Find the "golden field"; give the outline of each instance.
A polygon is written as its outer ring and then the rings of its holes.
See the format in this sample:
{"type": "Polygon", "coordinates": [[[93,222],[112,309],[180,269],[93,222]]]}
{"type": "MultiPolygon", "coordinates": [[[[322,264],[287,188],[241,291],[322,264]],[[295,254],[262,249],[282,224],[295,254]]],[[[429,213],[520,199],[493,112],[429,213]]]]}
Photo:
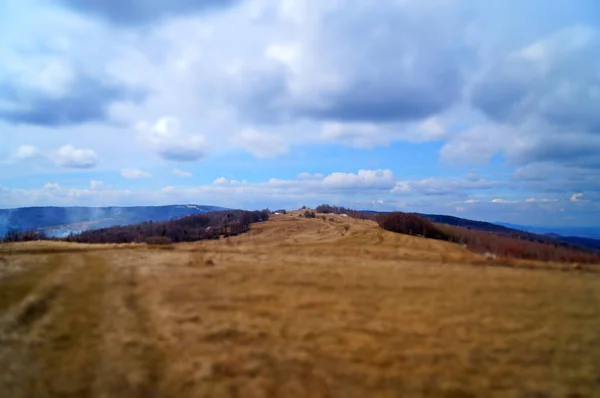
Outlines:
{"type": "Polygon", "coordinates": [[[44,397],[406,397],[577,397],[600,396],[600,276],[596,267],[486,259],[458,245],[382,231],[374,222],[335,216],[307,220],[294,214],[274,216],[270,221],[254,225],[249,233],[232,238],[160,247],[141,245],[83,245],[55,242],[33,242],[0,246],[0,398],[44,397]]]}

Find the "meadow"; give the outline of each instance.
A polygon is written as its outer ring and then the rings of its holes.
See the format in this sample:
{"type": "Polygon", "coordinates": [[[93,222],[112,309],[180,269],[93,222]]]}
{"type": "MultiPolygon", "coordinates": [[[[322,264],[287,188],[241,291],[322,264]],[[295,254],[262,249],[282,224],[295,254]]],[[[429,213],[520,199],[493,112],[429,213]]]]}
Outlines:
{"type": "Polygon", "coordinates": [[[215,240],[155,246],[145,244],[95,245],[60,242],[29,242],[0,245],[0,398],[49,397],[386,397],[600,397],[600,266],[486,258],[458,244],[383,231],[374,221],[331,215],[308,219],[291,212],[251,226],[249,233],[215,240]]]}

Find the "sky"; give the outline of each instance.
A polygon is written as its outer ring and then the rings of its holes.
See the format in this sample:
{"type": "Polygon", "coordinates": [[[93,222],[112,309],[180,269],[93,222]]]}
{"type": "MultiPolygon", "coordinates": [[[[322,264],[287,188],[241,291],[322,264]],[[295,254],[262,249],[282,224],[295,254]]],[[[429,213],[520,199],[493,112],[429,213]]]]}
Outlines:
{"type": "Polygon", "coordinates": [[[2,0],[0,10],[0,208],[49,205],[64,206],[160,205],[191,203],[240,208],[296,208],[327,203],[359,209],[447,214],[472,219],[533,225],[600,226],[600,3],[596,0],[428,0],[279,0],[2,0]]]}

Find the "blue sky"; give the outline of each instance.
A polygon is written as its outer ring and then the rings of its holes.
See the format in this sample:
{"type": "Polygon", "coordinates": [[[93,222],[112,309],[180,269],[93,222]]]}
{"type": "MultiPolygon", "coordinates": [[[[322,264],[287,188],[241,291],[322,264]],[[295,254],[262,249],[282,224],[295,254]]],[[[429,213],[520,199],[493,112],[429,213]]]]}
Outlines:
{"type": "Polygon", "coordinates": [[[354,208],[438,213],[482,220],[553,226],[600,225],[600,4],[595,0],[562,1],[388,0],[379,1],[307,0],[4,0],[0,8],[0,207],[47,205],[90,206],[194,203],[246,208],[293,208],[332,203],[354,208]]]}

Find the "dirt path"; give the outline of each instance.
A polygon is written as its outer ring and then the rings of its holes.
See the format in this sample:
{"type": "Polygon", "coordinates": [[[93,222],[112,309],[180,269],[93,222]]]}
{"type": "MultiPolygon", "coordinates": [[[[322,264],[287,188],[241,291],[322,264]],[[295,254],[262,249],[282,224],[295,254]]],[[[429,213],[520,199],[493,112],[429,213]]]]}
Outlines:
{"type": "Polygon", "coordinates": [[[137,286],[137,270],[131,267],[108,264],[105,257],[92,252],[53,256],[52,260],[18,276],[23,285],[15,284],[16,277],[1,282],[4,295],[15,300],[12,306],[8,305],[0,321],[0,363],[9,367],[0,374],[0,397],[82,397],[90,396],[107,397],[159,397],[157,386],[161,363],[146,309],[140,303],[137,286]],[[37,279],[26,293],[23,283],[37,279]],[[25,299],[19,302],[15,299],[20,296],[25,299]]]}

